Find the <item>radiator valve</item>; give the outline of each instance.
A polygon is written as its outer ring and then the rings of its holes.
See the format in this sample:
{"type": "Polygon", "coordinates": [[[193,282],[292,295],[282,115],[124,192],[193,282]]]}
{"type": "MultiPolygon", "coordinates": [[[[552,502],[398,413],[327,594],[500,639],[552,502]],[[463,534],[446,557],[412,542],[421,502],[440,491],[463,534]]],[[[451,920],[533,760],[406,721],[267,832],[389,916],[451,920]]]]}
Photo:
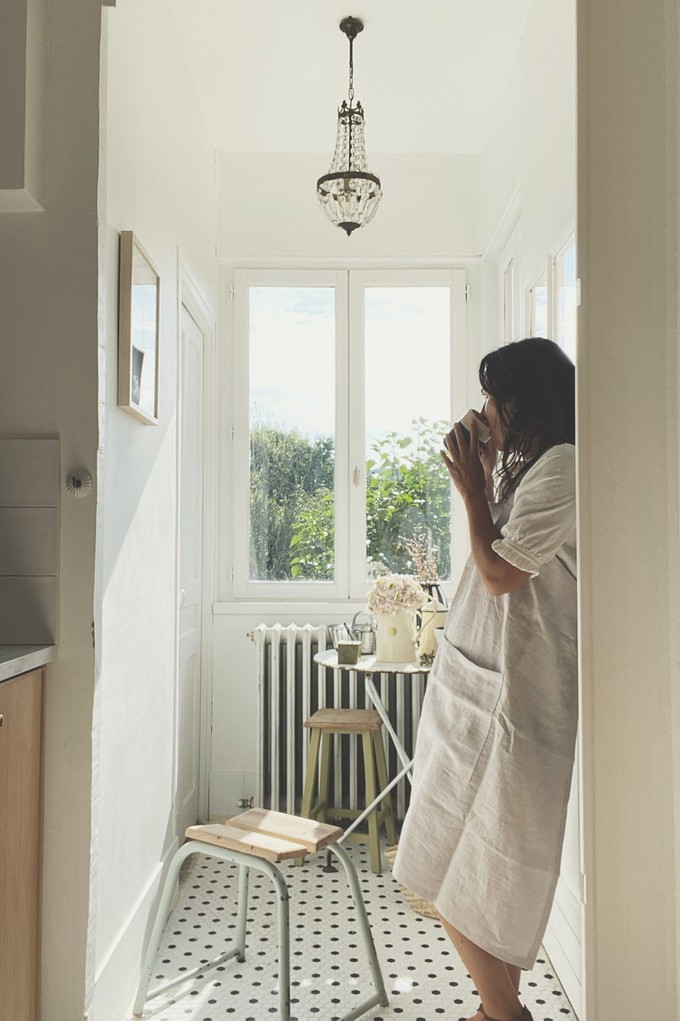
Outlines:
{"type": "Polygon", "coordinates": [[[244,797],[239,799],[237,802],[237,807],[244,809],[250,809],[254,807],[254,795],[248,798],[244,797]]]}

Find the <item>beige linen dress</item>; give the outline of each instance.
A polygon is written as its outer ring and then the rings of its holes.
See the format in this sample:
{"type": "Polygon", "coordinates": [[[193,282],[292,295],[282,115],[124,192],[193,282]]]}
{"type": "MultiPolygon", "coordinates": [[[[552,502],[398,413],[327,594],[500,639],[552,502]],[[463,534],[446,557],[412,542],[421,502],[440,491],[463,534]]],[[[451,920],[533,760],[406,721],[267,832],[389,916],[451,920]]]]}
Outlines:
{"type": "Polygon", "coordinates": [[[577,646],[574,446],[565,444],[550,449],[527,471],[510,500],[492,507],[502,536],[492,546],[501,557],[533,576],[516,590],[501,596],[489,595],[470,557],[449,612],[446,629],[431,671],[418,732],[411,799],[393,871],[398,881],[421,897],[434,902],[441,915],[468,938],[498,958],[522,968],[532,968],[544,933],[558,878],[577,727],[577,646]]]}

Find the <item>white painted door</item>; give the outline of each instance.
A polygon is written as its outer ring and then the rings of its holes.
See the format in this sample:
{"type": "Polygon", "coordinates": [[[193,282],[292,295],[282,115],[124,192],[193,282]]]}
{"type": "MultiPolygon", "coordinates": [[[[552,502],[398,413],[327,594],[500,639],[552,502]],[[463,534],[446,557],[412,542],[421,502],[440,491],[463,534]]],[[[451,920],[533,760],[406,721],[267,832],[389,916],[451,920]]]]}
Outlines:
{"type": "Polygon", "coordinates": [[[177,765],[177,784],[178,828],[180,833],[199,819],[199,752],[200,734],[202,583],[203,541],[203,382],[204,334],[186,307],[182,306],[181,333],[180,475],[179,496],[179,561],[180,565],[177,765]]]}
{"type": "Polygon", "coordinates": [[[544,941],[544,946],[577,1018],[584,1018],[584,990],[583,973],[585,909],[581,842],[580,768],[579,741],[577,745],[577,752],[566,824],[560,874],[553,907],[544,941]]]}

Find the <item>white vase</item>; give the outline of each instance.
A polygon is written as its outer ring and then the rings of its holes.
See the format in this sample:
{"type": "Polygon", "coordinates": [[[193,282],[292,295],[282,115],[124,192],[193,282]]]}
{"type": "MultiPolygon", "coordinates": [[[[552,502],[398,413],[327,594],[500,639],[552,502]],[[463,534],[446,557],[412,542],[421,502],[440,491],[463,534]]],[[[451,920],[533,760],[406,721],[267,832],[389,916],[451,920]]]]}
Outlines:
{"type": "Polygon", "coordinates": [[[415,626],[414,615],[412,611],[398,611],[392,614],[378,614],[377,641],[376,657],[379,662],[394,663],[410,663],[416,661],[415,634],[415,626]]]}

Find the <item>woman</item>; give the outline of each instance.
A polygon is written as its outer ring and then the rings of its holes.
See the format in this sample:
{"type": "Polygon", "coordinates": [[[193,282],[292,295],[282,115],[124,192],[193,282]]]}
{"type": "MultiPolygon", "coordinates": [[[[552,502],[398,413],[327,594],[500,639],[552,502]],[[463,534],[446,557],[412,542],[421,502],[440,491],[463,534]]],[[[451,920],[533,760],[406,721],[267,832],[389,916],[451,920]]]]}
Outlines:
{"type": "Polygon", "coordinates": [[[469,445],[458,423],[445,440],[444,461],[467,512],[472,552],[449,612],[447,625],[430,675],[417,741],[411,802],[393,871],[400,883],[434,904],[483,1001],[473,1021],[532,1021],[519,999],[520,970],[533,967],[548,918],[558,877],[577,726],[574,365],[552,341],[532,337],[500,348],[482,359],[479,374],[491,438],[480,454],[477,427],[471,427],[469,445]],[[493,469],[497,471],[499,503],[493,503],[493,469]]]}

